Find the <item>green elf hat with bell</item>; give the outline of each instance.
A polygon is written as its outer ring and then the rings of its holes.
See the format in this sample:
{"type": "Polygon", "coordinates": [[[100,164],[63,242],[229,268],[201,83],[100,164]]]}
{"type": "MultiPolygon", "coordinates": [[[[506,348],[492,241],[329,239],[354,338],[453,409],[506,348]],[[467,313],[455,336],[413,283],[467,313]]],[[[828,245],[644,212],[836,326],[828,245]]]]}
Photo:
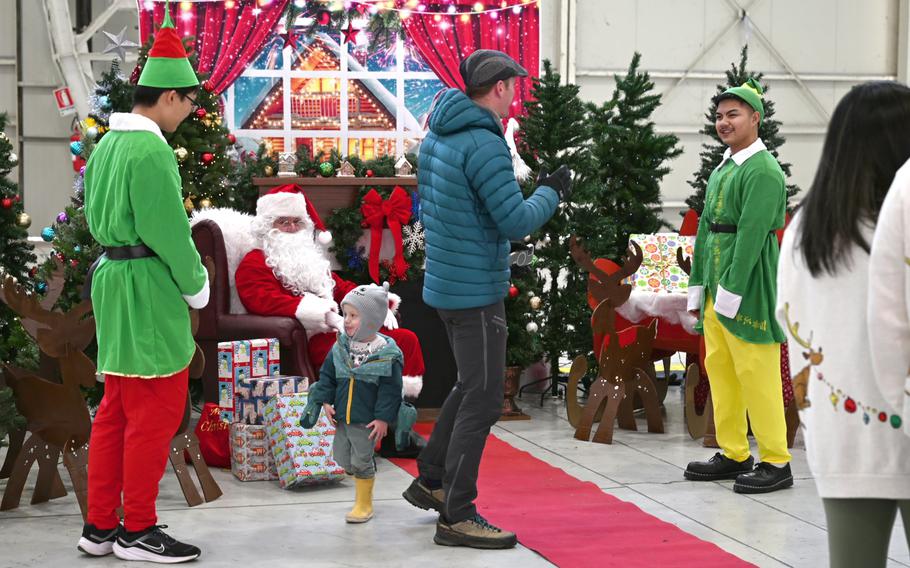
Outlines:
{"type": "Polygon", "coordinates": [[[165,15],[162,25],[155,34],[152,47],[142,71],[138,82],[139,86],[169,89],[197,86],[199,84],[196,74],[188,60],[186,51],[170,17],[169,1],[165,8],[165,15]]]}
{"type": "Polygon", "coordinates": [[[763,102],[763,87],[753,78],[750,79],[738,87],[732,87],[723,92],[716,100],[716,104],[725,99],[737,98],[742,100],[760,114],[760,119],[763,121],[765,114],[763,102]]]}

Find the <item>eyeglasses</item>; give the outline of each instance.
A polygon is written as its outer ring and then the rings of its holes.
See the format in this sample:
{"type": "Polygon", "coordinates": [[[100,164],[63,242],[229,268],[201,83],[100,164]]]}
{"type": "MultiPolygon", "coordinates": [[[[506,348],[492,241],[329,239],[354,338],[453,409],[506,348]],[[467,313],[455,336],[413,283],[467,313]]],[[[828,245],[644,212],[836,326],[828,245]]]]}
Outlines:
{"type": "Polygon", "coordinates": [[[184,99],[185,98],[190,101],[192,105],[191,112],[201,108],[201,106],[197,101],[196,99],[188,95],[184,95],[184,99]]]}

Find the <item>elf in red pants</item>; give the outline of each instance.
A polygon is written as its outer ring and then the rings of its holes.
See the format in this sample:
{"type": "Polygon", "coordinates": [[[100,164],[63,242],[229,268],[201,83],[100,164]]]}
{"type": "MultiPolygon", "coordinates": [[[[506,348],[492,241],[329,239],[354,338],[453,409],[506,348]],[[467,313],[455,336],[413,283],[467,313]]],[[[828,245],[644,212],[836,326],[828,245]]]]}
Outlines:
{"type": "Polygon", "coordinates": [[[135,90],[133,112],[112,114],[109,132],[90,155],[85,174],[85,214],[91,234],[107,251],[93,271],[91,293],[97,325],[98,369],[105,377],[105,394],[94,420],[89,448],[87,521],[77,547],[86,554],[100,556],[113,553],[121,559],[171,563],[193,560],[201,554],[199,548],[178,541],[163,532],[157,522],[155,503],[170,449],[170,443],[182,420],[187,398],[188,366],[195,350],[187,307],[202,308],[208,303],[209,290],[206,272],[192,241],[182,199],[181,180],[174,154],[161,132],[172,132],[196,107],[197,79],[167,11],[135,90]],[[116,512],[122,505],[124,516],[122,526],[116,512]]]}

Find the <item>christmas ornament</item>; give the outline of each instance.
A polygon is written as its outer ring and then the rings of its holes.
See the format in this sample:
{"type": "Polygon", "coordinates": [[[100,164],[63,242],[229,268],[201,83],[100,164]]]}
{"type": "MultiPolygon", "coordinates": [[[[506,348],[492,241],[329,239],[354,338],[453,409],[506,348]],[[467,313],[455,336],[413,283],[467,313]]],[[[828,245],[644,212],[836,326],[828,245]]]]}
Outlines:
{"type": "Polygon", "coordinates": [[[345,44],[346,43],[356,44],[356,37],[360,31],[354,29],[352,22],[349,19],[348,25],[346,29],[342,31],[345,44]]]}
{"type": "Polygon", "coordinates": [[[535,296],[530,299],[530,305],[532,309],[537,310],[541,307],[542,302],[540,297],[535,296]]]}
{"type": "Polygon", "coordinates": [[[366,177],[373,177],[374,175],[374,174],[373,170],[369,169],[365,172],[366,177]]]}
{"type": "Polygon", "coordinates": [[[207,112],[204,108],[200,108],[196,110],[196,116],[201,119],[205,117],[207,113],[207,112]]]}
{"type": "Polygon", "coordinates": [[[331,21],[331,15],[329,11],[325,10],[320,10],[317,16],[317,20],[320,25],[325,26],[329,25],[331,21]]]}
{"type": "Polygon", "coordinates": [[[268,165],[266,165],[263,170],[265,175],[269,177],[273,176],[274,172],[274,170],[272,166],[268,165]]]}
{"type": "Polygon", "coordinates": [[[38,282],[36,285],[36,289],[38,293],[43,294],[47,291],[47,286],[46,282],[41,281],[43,282],[38,282]]]}
{"type": "Polygon", "coordinates": [[[99,105],[102,110],[110,110],[111,106],[109,99],[109,97],[105,95],[100,95],[97,100],[99,105]]]}
{"type": "Polygon", "coordinates": [[[86,131],[86,135],[93,140],[96,140],[98,136],[99,132],[97,127],[94,126],[89,128],[86,131]]]}
{"type": "Polygon", "coordinates": [[[20,227],[27,228],[31,226],[31,218],[27,213],[23,212],[17,216],[17,223],[20,227]]]}
{"type": "Polygon", "coordinates": [[[68,215],[64,212],[62,212],[57,215],[56,220],[58,224],[63,224],[68,222],[69,220],[68,215]]]}
{"type": "Polygon", "coordinates": [[[77,245],[74,248],[74,252],[79,253],[81,253],[81,246],[77,245]]]}
{"type": "Polygon", "coordinates": [[[201,161],[205,164],[209,164],[213,161],[215,157],[214,154],[213,154],[209,152],[205,152],[207,153],[203,153],[201,157],[201,161]]]}
{"type": "Polygon", "coordinates": [[[102,31],[110,43],[103,51],[104,54],[115,52],[121,61],[125,61],[127,49],[139,48],[139,44],[126,39],[127,31],[128,27],[124,27],[119,34],[115,35],[106,31],[102,31]]]}
{"type": "Polygon", "coordinates": [[[186,148],[179,146],[174,149],[174,153],[177,160],[181,162],[185,161],[188,156],[188,152],[186,148]]]}
{"type": "Polygon", "coordinates": [[[18,163],[18,157],[16,153],[12,152],[9,155],[8,159],[11,167],[15,167],[18,163]]]}
{"type": "Polygon", "coordinates": [[[526,331],[530,333],[535,333],[539,330],[538,324],[532,321],[533,322],[529,322],[526,326],[526,331]]]}
{"type": "Polygon", "coordinates": [[[235,135],[231,133],[230,132],[227,136],[228,141],[233,145],[237,143],[236,142],[237,140],[235,135]]]}
{"type": "Polygon", "coordinates": [[[10,198],[4,198],[0,204],[4,209],[8,209],[12,208],[13,204],[13,200],[10,198]]]}
{"type": "Polygon", "coordinates": [[[46,242],[51,242],[55,238],[56,234],[52,227],[44,227],[41,232],[41,238],[46,242]]]}
{"type": "Polygon", "coordinates": [[[516,286],[512,285],[511,285],[509,289],[509,295],[512,299],[518,296],[520,292],[519,290],[516,286]]]}
{"type": "Polygon", "coordinates": [[[185,209],[188,213],[192,212],[195,208],[195,207],[190,197],[187,197],[184,201],[184,205],[185,209]]]}
{"type": "Polygon", "coordinates": [[[331,162],[322,162],[319,167],[320,174],[324,177],[331,177],[335,172],[334,167],[331,162]]]}
{"type": "Polygon", "coordinates": [[[403,243],[407,248],[408,254],[414,255],[417,250],[423,250],[425,242],[425,235],[422,223],[418,220],[412,225],[403,227],[403,243]]]}
{"type": "Polygon", "coordinates": [[[200,208],[204,208],[203,209],[212,207],[212,201],[207,198],[205,198],[201,200],[200,199],[199,204],[200,208]]]}
{"type": "Polygon", "coordinates": [[[71,259],[70,261],[70,265],[72,268],[76,268],[78,265],[78,260],[76,259],[71,259]]]}
{"type": "Polygon", "coordinates": [[[83,146],[81,141],[72,141],[70,147],[71,152],[75,157],[81,154],[83,150],[83,146]]]}

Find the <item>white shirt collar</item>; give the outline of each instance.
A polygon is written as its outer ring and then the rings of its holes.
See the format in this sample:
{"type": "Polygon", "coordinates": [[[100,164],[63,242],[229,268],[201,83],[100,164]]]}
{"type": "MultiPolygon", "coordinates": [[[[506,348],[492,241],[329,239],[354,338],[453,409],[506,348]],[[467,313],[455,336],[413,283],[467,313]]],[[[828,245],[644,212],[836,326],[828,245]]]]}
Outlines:
{"type": "Polygon", "coordinates": [[[763,150],[767,149],[762,140],[759,138],[745,149],[739,151],[734,155],[729,147],[726,149],[721,162],[718,167],[724,164],[731,157],[736,165],[740,166],[747,160],[755,154],[763,150]]]}
{"type": "Polygon", "coordinates": [[[156,134],[162,141],[166,141],[158,125],[150,119],[142,115],[134,113],[113,113],[110,117],[109,122],[110,130],[115,131],[147,131],[156,134]]]}

